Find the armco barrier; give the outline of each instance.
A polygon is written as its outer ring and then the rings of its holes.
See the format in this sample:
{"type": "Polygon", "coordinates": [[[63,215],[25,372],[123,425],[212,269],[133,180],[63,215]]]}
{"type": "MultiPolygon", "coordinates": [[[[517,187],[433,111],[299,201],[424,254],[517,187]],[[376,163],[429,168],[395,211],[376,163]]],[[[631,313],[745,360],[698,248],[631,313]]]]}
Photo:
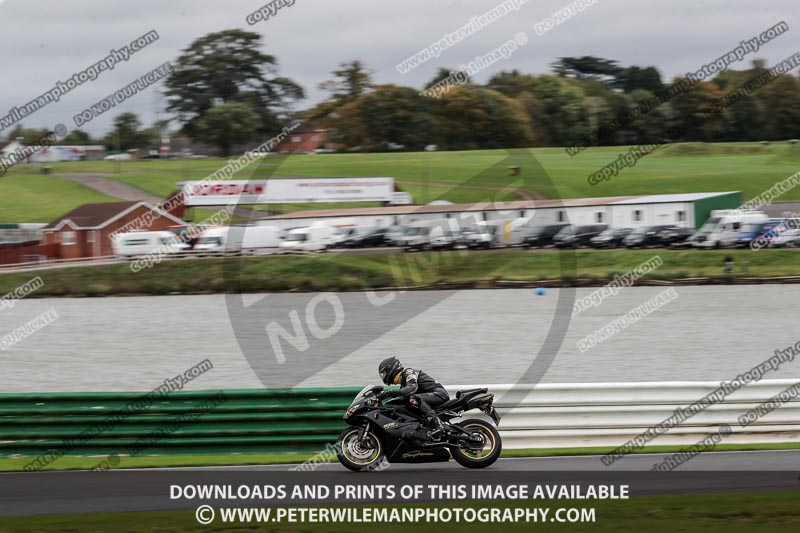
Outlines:
{"type": "MultiPolygon", "coordinates": [[[[500,427],[504,448],[618,446],[672,416],[677,409],[687,407],[720,387],[720,382],[630,382],[624,383],[539,384],[534,387],[523,385],[487,385],[496,396],[495,404],[503,417],[500,427]]],[[[800,382],[799,379],[764,380],[750,384],[729,395],[720,403],[711,405],[649,443],[653,445],[674,444],[691,444],[716,431],[724,424],[730,425],[733,433],[725,439],[725,443],[788,442],[800,440],[800,396],[795,398],[745,428],[739,426],[737,417],[800,382]]]]}
{"type": "Polygon", "coordinates": [[[181,418],[215,397],[221,391],[180,391],[149,402],[141,402],[147,393],[90,393],[0,394],[0,456],[18,455],[35,456],[51,453],[59,455],[130,455],[126,451],[133,447],[145,454],[195,454],[305,451],[318,450],[334,440],[343,427],[342,414],[359,389],[332,388],[328,389],[288,389],[224,390],[223,402],[182,424],[181,418]]]}
{"type": "MultiPolygon", "coordinates": [[[[0,456],[35,456],[51,453],[62,455],[127,455],[132,447],[144,454],[192,454],[314,451],[333,441],[344,426],[341,416],[359,388],[317,389],[224,390],[224,402],[182,424],[179,418],[216,396],[221,391],[181,391],[144,404],[137,403],[146,393],[92,393],[0,394],[0,456]]],[[[719,386],[719,382],[591,383],[585,384],[489,385],[503,419],[500,426],[505,448],[619,445],[671,416],[675,410],[695,402],[719,386]]],[[[745,429],[738,426],[737,417],[800,381],[796,380],[765,380],[746,386],[654,440],[651,444],[694,443],[724,424],[730,424],[734,432],[725,442],[800,441],[800,398],[795,398],[745,429]]],[[[452,396],[455,390],[475,386],[448,386],[452,396]]],[[[471,411],[470,416],[483,414],[471,411]]]]}

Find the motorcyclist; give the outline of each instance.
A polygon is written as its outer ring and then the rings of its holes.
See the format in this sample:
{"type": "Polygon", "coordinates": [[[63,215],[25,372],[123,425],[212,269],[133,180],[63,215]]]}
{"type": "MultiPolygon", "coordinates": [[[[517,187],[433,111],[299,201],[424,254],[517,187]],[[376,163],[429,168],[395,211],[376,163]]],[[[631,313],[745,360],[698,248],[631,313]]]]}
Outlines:
{"type": "Polygon", "coordinates": [[[385,385],[400,385],[401,389],[387,390],[380,393],[378,397],[402,397],[407,398],[409,403],[426,417],[430,430],[428,434],[434,441],[441,438],[444,432],[444,426],[433,408],[449,400],[449,396],[444,387],[428,374],[422,371],[404,367],[396,357],[392,356],[380,362],[378,372],[385,385]]]}

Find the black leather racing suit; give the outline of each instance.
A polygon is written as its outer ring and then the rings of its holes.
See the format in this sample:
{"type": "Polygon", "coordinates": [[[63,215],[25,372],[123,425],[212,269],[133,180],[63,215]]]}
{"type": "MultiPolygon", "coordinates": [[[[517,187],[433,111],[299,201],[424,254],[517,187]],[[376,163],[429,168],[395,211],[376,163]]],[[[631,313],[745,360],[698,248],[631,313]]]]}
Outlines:
{"type": "Polygon", "coordinates": [[[400,381],[401,389],[389,392],[391,396],[397,396],[406,397],[411,405],[419,409],[422,414],[431,419],[436,419],[435,412],[433,408],[449,400],[449,396],[444,387],[428,374],[420,370],[416,370],[409,368],[405,368],[401,374],[400,381]]]}

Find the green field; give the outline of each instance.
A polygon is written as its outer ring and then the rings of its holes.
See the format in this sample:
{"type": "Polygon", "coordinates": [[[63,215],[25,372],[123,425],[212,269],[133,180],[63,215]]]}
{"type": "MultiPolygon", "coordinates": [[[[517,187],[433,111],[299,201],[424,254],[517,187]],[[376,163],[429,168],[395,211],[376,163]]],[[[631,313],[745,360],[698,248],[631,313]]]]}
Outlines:
{"type": "MultiPolygon", "coordinates": [[[[422,204],[440,198],[456,202],[503,200],[520,196],[500,189],[510,186],[521,188],[534,197],[560,198],[742,190],[744,199],[749,199],[796,172],[800,163],[800,147],[783,143],[764,145],[757,143],[686,143],[663,147],[606,182],[590,187],[587,176],[611,162],[629,147],[595,147],[571,158],[560,148],[540,148],[510,152],[502,150],[442,152],[303,155],[270,157],[239,172],[236,178],[358,176],[392,176],[422,204]],[[519,166],[522,172],[516,177],[507,176],[506,166],[519,166]]],[[[98,200],[98,194],[80,185],[63,183],[59,178],[35,174],[35,169],[20,165],[0,179],[0,222],[49,221],[81,203],[98,200]]],[[[224,159],[211,159],[128,162],[73,162],[52,164],[54,173],[100,173],[160,196],[170,195],[178,181],[199,180],[224,166],[224,159]]],[[[781,200],[800,200],[800,190],[790,190],[781,200]]],[[[329,207],[318,205],[280,206],[284,210],[329,207]]]]}
{"type": "Polygon", "coordinates": [[[30,297],[63,296],[157,295],[177,292],[186,293],[310,291],[355,291],[373,288],[404,287],[430,287],[443,283],[462,284],[466,287],[487,287],[498,281],[527,281],[585,279],[587,284],[599,285],[634,268],[656,255],[661,257],[663,265],[645,276],[643,280],[665,280],[695,277],[724,277],[724,259],[729,256],[735,260],[734,276],[746,277],[800,276],[800,249],[741,250],[586,250],[568,251],[515,249],[511,250],[469,252],[465,251],[422,253],[333,254],[312,256],[280,256],[167,260],[135,273],[129,264],[59,268],[26,273],[0,273],[0,294],[5,294],[35,276],[40,276],[45,284],[30,297]]]}
{"type": "MultiPolygon", "coordinates": [[[[709,494],[642,496],[634,494],[627,500],[537,500],[533,506],[549,508],[551,518],[559,507],[595,508],[595,523],[559,523],[555,522],[502,524],[469,523],[365,524],[306,524],[302,523],[224,524],[218,519],[208,526],[199,526],[192,511],[150,512],[80,515],[62,515],[27,517],[4,517],[0,525],[0,533],[19,533],[32,531],[98,533],[112,531],[119,533],[136,532],[253,531],[291,533],[318,531],[342,533],[356,531],[407,532],[441,531],[443,527],[453,527],[466,532],[509,531],[576,532],[663,533],[702,531],[707,533],[794,532],[800,530],[800,499],[797,492],[760,492],[747,494],[709,494]]],[[[502,502],[461,502],[435,505],[453,507],[532,507],[522,501],[513,503],[502,502]]]]}
{"type": "Polygon", "coordinates": [[[75,207],[84,203],[117,201],[119,199],[105,195],[76,183],[55,177],[34,174],[10,173],[6,176],[0,177],[0,222],[49,222],[75,207]]]}

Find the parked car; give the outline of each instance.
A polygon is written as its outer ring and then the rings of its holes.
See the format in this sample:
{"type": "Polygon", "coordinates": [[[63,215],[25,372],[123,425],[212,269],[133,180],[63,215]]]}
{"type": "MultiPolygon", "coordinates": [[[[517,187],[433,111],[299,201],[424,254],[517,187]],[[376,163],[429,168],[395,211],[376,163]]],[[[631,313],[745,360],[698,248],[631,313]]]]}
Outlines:
{"type": "Polygon", "coordinates": [[[591,246],[595,248],[616,248],[622,245],[623,239],[634,230],[631,228],[608,228],[596,236],[591,238],[590,241],[591,246]]]}
{"type": "Polygon", "coordinates": [[[387,232],[387,228],[361,228],[353,234],[341,241],[339,245],[346,248],[382,246],[384,244],[385,236],[387,232]]]}
{"type": "Polygon", "coordinates": [[[358,232],[359,228],[353,225],[344,226],[336,227],[332,228],[331,241],[330,247],[338,247],[342,246],[345,241],[353,236],[358,232]]]}
{"type": "Polygon", "coordinates": [[[598,235],[609,227],[605,224],[595,224],[593,225],[572,225],[565,227],[556,234],[553,239],[555,246],[560,248],[571,247],[590,246],[592,238],[598,235]]]}
{"type": "Polygon", "coordinates": [[[114,154],[108,155],[104,157],[104,160],[109,161],[130,161],[131,159],[131,155],[127,153],[121,153],[117,154],[114,154]]]}
{"type": "Polygon", "coordinates": [[[526,247],[542,247],[552,245],[554,236],[565,227],[569,224],[553,224],[555,225],[535,226],[530,228],[523,242],[526,247]]]}
{"type": "Polygon", "coordinates": [[[769,245],[771,247],[779,248],[788,247],[795,247],[800,246],[800,229],[790,229],[771,239],[769,245]]]}
{"type": "Polygon", "coordinates": [[[628,248],[655,246],[662,244],[661,237],[662,232],[672,230],[677,228],[677,226],[671,225],[659,225],[655,226],[649,226],[636,228],[623,239],[623,244],[628,248]]]}
{"type": "Polygon", "coordinates": [[[690,246],[688,240],[695,232],[694,228],[682,227],[677,227],[665,230],[660,233],[660,241],[663,246],[676,247],[686,247],[690,246]]]}
{"type": "Polygon", "coordinates": [[[711,217],[692,236],[689,240],[694,247],[707,248],[718,248],[735,245],[736,237],[743,225],[756,222],[766,221],[770,219],[764,212],[756,211],[724,210],[715,210],[711,212],[711,217]]]}
{"type": "Polygon", "coordinates": [[[445,249],[453,250],[453,249],[466,247],[466,239],[461,230],[447,230],[441,235],[434,237],[431,241],[431,248],[440,250],[445,249]]]}
{"type": "Polygon", "coordinates": [[[774,237],[779,236],[785,227],[785,221],[782,219],[770,219],[770,220],[746,223],[741,226],[740,231],[736,236],[735,246],[740,247],[749,247],[751,242],[759,240],[767,241],[771,241],[774,237]]]}
{"type": "Polygon", "coordinates": [[[405,230],[405,226],[400,226],[398,225],[389,227],[384,237],[384,244],[388,246],[396,246],[399,244],[399,240],[405,230]]]}

